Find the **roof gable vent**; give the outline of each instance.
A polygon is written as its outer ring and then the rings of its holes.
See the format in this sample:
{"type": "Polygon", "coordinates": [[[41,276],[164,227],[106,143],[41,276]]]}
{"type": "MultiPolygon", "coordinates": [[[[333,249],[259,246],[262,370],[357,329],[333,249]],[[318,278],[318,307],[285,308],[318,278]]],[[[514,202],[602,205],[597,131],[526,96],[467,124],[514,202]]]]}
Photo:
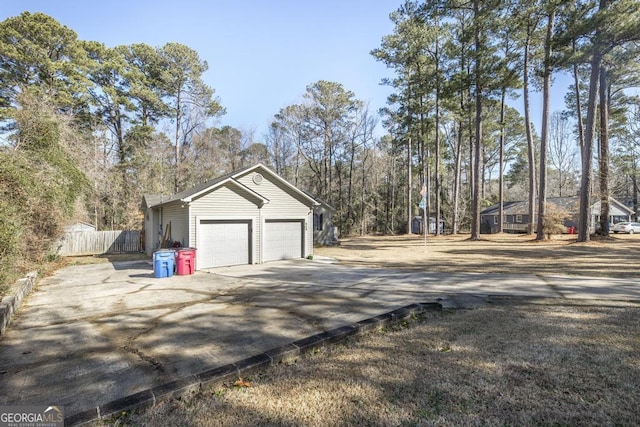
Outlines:
{"type": "Polygon", "coordinates": [[[255,173],[252,179],[253,181],[256,185],[260,185],[261,184],[263,180],[263,176],[259,173],[255,173]]]}

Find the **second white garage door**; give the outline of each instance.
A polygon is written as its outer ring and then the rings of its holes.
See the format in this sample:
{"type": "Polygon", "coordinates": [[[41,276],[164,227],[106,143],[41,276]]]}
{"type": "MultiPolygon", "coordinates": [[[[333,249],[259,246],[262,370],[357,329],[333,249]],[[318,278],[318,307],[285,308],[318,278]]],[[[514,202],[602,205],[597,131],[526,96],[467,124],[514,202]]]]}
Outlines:
{"type": "Polygon", "coordinates": [[[198,228],[199,239],[198,237],[197,269],[200,269],[231,265],[250,264],[250,222],[244,221],[201,221],[198,228]]]}
{"type": "Polygon", "coordinates": [[[264,250],[263,261],[270,261],[293,258],[302,258],[303,236],[303,221],[297,220],[268,220],[265,222],[264,239],[264,250]]]}

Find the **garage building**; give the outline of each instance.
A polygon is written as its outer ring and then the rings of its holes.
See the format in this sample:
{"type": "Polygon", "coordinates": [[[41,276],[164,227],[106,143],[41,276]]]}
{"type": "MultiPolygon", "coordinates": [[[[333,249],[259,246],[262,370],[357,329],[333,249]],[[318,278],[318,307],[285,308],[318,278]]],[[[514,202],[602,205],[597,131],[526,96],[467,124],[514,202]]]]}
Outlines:
{"type": "Polygon", "coordinates": [[[313,208],[319,204],[313,198],[298,189],[262,164],[258,164],[206,182],[172,196],[145,195],[143,201],[145,212],[145,244],[149,255],[162,247],[180,246],[196,248],[196,269],[243,264],[254,264],[276,260],[294,258],[305,258],[313,254],[313,208]]]}

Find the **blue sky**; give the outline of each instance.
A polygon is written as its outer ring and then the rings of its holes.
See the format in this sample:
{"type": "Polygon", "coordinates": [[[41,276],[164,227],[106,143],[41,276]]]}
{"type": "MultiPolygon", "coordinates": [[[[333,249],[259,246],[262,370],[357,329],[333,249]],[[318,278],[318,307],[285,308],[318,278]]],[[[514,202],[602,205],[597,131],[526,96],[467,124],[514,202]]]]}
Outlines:
{"type": "MultiPolygon", "coordinates": [[[[168,42],[180,42],[196,50],[209,65],[204,79],[216,92],[227,112],[215,125],[228,125],[247,131],[255,131],[254,138],[261,141],[274,115],[283,107],[300,102],[306,86],[320,80],[338,81],[348,90],[353,91],[358,99],[368,102],[373,113],[384,106],[390,89],[379,84],[382,78],[390,76],[390,71],[370,55],[371,50],[380,46],[382,37],[393,32],[393,26],[388,16],[402,4],[403,0],[209,0],[113,0],[98,2],[82,0],[1,0],[0,21],[25,11],[45,13],[77,32],[80,39],[98,41],[110,46],[138,43],[160,46],[168,42]]],[[[551,110],[562,110],[565,91],[570,83],[566,76],[556,76],[551,110]]],[[[536,131],[540,129],[540,94],[533,94],[531,112],[536,131]]],[[[522,98],[508,102],[522,112],[522,98]]],[[[378,134],[384,133],[379,125],[378,134]]]]}
{"type": "Polygon", "coordinates": [[[320,80],[336,81],[355,93],[357,98],[370,103],[371,110],[375,111],[384,106],[389,89],[379,84],[382,78],[389,74],[384,65],[376,61],[368,52],[378,47],[383,36],[393,31],[393,25],[387,16],[401,4],[403,0],[253,0],[201,1],[193,0],[127,0],[94,1],[64,0],[1,0],[0,21],[25,11],[45,13],[77,32],[79,39],[99,41],[109,46],[138,43],[160,46],[168,42],[180,42],[196,50],[209,65],[204,79],[216,92],[227,112],[219,121],[218,125],[229,125],[245,130],[255,130],[255,138],[260,140],[273,117],[281,108],[300,101],[306,86],[320,80]]]}

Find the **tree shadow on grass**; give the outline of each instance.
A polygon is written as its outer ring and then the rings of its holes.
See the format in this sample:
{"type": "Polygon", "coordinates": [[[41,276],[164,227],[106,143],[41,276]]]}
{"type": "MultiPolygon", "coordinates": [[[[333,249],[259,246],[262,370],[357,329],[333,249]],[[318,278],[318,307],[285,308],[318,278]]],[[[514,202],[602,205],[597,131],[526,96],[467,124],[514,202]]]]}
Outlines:
{"type": "Polygon", "coordinates": [[[171,402],[151,413],[141,413],[133,416],[133,424],[153,425],[160,421],[167,424],[196,425],[212,422],[222,425],[503,425],[561,424],[576,425],[634,424],[638,415],[635,403],[640,399],[640,370],[635,362],[640,342],[626,333],[638,314],[639,307],[602,307],[576,304],[569,307],[555,303],[533,306],[522,300],[475,310],[448,311],[430,315],[410,325],[401,324],[306,355],[291,365],[276,365],[250,378],[256,388],[204,390],[194,397],[171,402]]]}

